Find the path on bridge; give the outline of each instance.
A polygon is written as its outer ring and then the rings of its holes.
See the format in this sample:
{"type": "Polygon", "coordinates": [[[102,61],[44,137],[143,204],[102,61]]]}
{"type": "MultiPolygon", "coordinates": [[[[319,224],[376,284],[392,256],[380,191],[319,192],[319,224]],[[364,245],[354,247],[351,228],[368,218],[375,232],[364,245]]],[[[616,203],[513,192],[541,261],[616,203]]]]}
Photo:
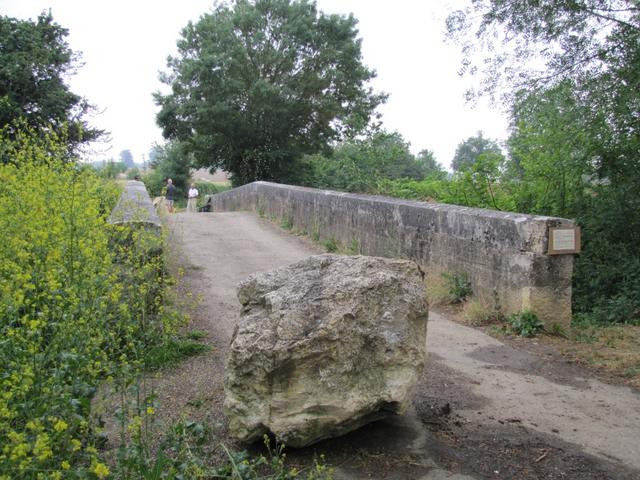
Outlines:
{"type": "MultiPolygon", "coordinates": [[[[326,451],[330,464],[340,463],[336,478],[383,478],[460,479],[483,478],[495,472],[496,478],[640,478],[640,396],[628,388],[603,384],[574,367],[513,348],[477,330],[457,324],[433,312],[430,316],[428,339],[429,361],[411,412],[400,418],[375,424],[342,438],[322,443],[316,448],[326,451]]],[[[222,414],[224,357],[240,309],[235,294],[236,284],[254,272],[269,270],[321,252],[320,248],[304,238],[294,236],[249,212],[178,214],[169,216],[170,240],[181,253],[187,286],[203,299],[194,311],[194,327],[208,332],[207,340],[215,347],[209,355],[195,358],[159,379],[156,387],[162,407],[178,415],[197,415],[196,409],[206,409],[210,418],[224,423],[222,414]]]]}

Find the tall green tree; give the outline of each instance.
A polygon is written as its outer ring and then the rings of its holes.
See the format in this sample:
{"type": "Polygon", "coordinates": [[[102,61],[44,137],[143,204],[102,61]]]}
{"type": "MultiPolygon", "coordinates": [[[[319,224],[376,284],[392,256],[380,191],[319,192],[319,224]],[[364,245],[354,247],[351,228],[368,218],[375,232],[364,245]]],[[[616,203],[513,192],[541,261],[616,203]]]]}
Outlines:
{"type": "Polygon", "coordinates": [[[155,159],[152,165],[153,170],[142,178],[152,196],[162,195],[168,179],[171,178],[176,190],[176,198],[186,198],[190,177],[191,168],[193,161],[192,156],[184,147],[180,142],[175,141],[160,145],[155,145],[152,149],[155,154],[155,159]]]}
{"type": "Polygon", "coordinates": [[[169,94],[156,93],[155,99],[160,108],[157,119],[166,138],[179,140],[193,154],[198,166],[212,168],[219,167],[232,174],[233,183],[239,184],[262,179],[278,180],[292,177],[291,164],[303,154],[319,152],[329,145],[361,130],[368,124],[377,106],[385,100],[385,95],[375,93],[366,83],[376,75],[361,62],[361,41],[357,37],[357,21],[353,16],[327,15],[317,10],[315,2],[304,0],[237,0],[229,4],[219,4],[212,13],[203,15],[198,22],[187,24],[178,43],[178,55],[168,60],[169,72],[161,76],[161,80],[172,88],[169,94]]]}
{"type": "Polygon", "coordinates": [[[442,165],[437,161],[434,152],[425,148],[424,150],[420,151],[416,157],[416,162],[421,170],[424,177],[429,177],[442,179],[446,177],[446,172],[442,165]]]}
{"type": "Polygon", "coordinates": [[[491,153],[502,156],[502,152],[496,141],[484,137],[482,131],[479,131],[477,135],[468,138],[460,143],[457,147],[451,163],[452,169],[456,171],[460,171],[468,168],[472,166],[481,154],[491,153]]]}
{"type": "Polygon", "coordinates": [[[55,23],[50,13],[42,13],[36,21],[17,19],[0,15],[0,127],[14,128],[18,121],[25,122],[28,126],[37,130],[51,128],[58,133],[64,133],[64,137],[72,147],[99,137],[103,132],[89,127],[84,117],[92,108],[86,99],[72,92],[66,83],[67,77],[74,73],[78,65],[79,56],[70,49],[65,39],[68,34],[66,29],[55,23]]]}
{"type": "Polygon", "coordinates": [[[136,165],[135,164],[131,151],[127,149],[120,151],[119,157],[121,162],[128,168],[132,168],[136,165]]]}
{"type": "Polygon", "coordinates": [[[574,281],[574,310],[587,318],[610,322],[640,322],[640,200],[638,193],[640,181],[640,6],[636,0],[525,0],[514,2],[499,0],[473,0],[470,10],[453,13],[448,22],[450,34],[462,42],[467,59],[479,58],[484,70],[470,60],[463,65],[465,71],[483,73],[478,93],[501,94],[512,105],[513,132],[510,140],[511,162],[507,170],[511,188],[520,210],[574,217],[583,228],[583,252],[576,259],[574,281]],[[473,54],[480,46],[487,54],[485,58],[473,54]]]}
{"type": "Polygon", "coordinates": [[[301,183],[309,186],[355,192],[363,192],[372,193],[376,191],[377,185],[381,180],[393,180],[403,178],[418,180],[425,178],[425,168],[423,164],[417,161],[409,148],[409,143],[398,133],[375,129],[365,136],[357,139],[350,139],[336,146],[329,154],[308,156],[301,161],[296,163],[296,170],[304,172],[301,183]]]}
{"type": "Polygon", "coordinates": [[[465,55],[463,72],[482,74],[477,93],[492,94],[501,93],[511,105],[524,95],[541,94],[562,84],[570,83],[576,106],[580,109],[581,123],[591,131],[592,136],[600,138],[599,168],[602,176],[625,178],[640,174],[640,52],[640,6],[636,0],[575,0],[571,1],[527,0],[508,2],[501,0],[472,0],[472,5],[468,10],[455,12],[448,19],[449,34],[462,44],[465,55]]]}

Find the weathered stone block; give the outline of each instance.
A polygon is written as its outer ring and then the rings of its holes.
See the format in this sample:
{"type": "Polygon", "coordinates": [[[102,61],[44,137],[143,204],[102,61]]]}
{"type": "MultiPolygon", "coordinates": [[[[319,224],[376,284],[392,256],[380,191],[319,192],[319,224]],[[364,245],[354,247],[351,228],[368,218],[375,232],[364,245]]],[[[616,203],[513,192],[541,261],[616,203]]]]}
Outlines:
{"type": "Polygon", "coordinates": [[[242,306],[242,314],[232,340],[227,367],[225,409],[231,433],[240,440],[251,441],[270,431],[289,446],[298,447],[343,434],[384,416],[403,413],[410,403],[415,386],[424,366],[428,309],[422,274],[414,262],[359,256],[319,255],[271,272],[252,275],[238,286],[238,297],[242,306]]]}

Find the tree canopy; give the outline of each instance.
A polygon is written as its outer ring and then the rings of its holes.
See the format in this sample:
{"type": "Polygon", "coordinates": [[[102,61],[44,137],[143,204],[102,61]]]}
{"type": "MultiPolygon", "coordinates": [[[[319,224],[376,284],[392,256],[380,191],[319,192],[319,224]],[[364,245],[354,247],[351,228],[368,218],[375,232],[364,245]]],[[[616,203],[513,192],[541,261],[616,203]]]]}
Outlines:
{"type": "Polygon", "coordinates": [[[131,168],[135,166],[135,164],[132,153],[129,149],[125,149],[120,152],[119,156],[120,162],[122,162],[127,168],[131,168]]]}
{"type": "Polygon", "coordinates": [[[423,177],[433,177],[442,178],[446,177],[446,172],[442,165],[437,161],[433,151],[425,149],[420,151],[416,157],[416,161],[423,173],[423,177]]]}
{"type": "Polygon", "coordinates": [[[183,29],[178,45],[178,55],[168,59],[169,72],[161,75],[161,80],[171,87],[171,94],[155,94],[156,103],[161,107],[156,119],[166,138],[180,140],[188,151],[192,152],[198,166],[223,169],[231,173],[234,183],[239,184],[261,179],[278,179],[289,176],[292,162],[303,154],[319,152],[329,145],[361,130],[369,123],[376,107],[386,99],[385,95],[375,93],[366,83],[376,75],[361,62],[361,41],[357,37],[357,21],[353,16],[327,15],[317,10],[315,2],[304,0],[238,0],[229,5],[223,3],[183,29]]]}
{"type": "Polygon", "coordinates": [[[640,182],[640,4],[635,0],[525,0],[514,2],[499,0],[473,0],[469,10],[456,12],[448,18],[449,34],[462,44],[465,57],[463,72],[482,75],[476,93],[501,96],[511,110],[512,132],[508,143],[510,157],[500,179],[500,188],[508,191],[517,211],[575,218],[583,228],[583,251],[576,259],[574,281],[574,311],[584,318],[609,322],[640,322],[640,198],[637,187],[640,182]]]}
{"type": "Polygon", "coordinates": [[[472,0],[470,8],[452,13],[447,20],[448,34],[462,45],[465,56],[462,71],[466,73],[483,73],[483,78],[478,93],[491,93],[502,87],[514,92],[522,88],[531,89],[546,88],[571,78],[577,84],[588,83],[596,77],[615,83],[623,72],[637,71],[632,60],[638,58],[640,27],[640,7],[636,0],[522,0],[514,3],[501,0],[472,0]],[[486,55],[475,55],[482,52],[486,55]]]}
{"type": "Polygon", "coordinates": [[[468,138],[460,143],[457,147],[451,163],[452,170],[458,171],[466,169],[472,166],[478,159],[481,154],[490,153],[502,156],[501,150],[496,141],[484,137],[480,130],[477,135],[468,138]]]}
{"type": "Polygon", "coordinates": [[[101,131],[90,128],[83,117],[92,107],[84,98],[72,92],[65,82],[67,76],[74,73],[78,63],[78,55],[71,50],[66,42],[67,30],[54,22],[50,13],[42,13],[35,22],[30,20],[20,20],[0,15],[0,127],[9,127],[17,121],[25,122],[28,126],[37,130],[52,128],[56,133],[64,132],[64,136],[71,146],[95,139],[101,135],[101,131]]]}

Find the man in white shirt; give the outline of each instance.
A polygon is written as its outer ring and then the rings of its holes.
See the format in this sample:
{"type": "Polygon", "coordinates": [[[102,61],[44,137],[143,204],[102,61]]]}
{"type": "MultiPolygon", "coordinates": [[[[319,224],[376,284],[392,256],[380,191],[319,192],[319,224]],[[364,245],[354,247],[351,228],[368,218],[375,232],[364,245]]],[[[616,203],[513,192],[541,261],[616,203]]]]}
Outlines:
{"type": "Polygon", "coordinates": [[[191,212],[195,213],[197,210],[197,201],[199,193],[197,189],[195,188],[195,184],[190,184],[190,188],[188,191],[188,195],[187,212],[191,212]]]}

